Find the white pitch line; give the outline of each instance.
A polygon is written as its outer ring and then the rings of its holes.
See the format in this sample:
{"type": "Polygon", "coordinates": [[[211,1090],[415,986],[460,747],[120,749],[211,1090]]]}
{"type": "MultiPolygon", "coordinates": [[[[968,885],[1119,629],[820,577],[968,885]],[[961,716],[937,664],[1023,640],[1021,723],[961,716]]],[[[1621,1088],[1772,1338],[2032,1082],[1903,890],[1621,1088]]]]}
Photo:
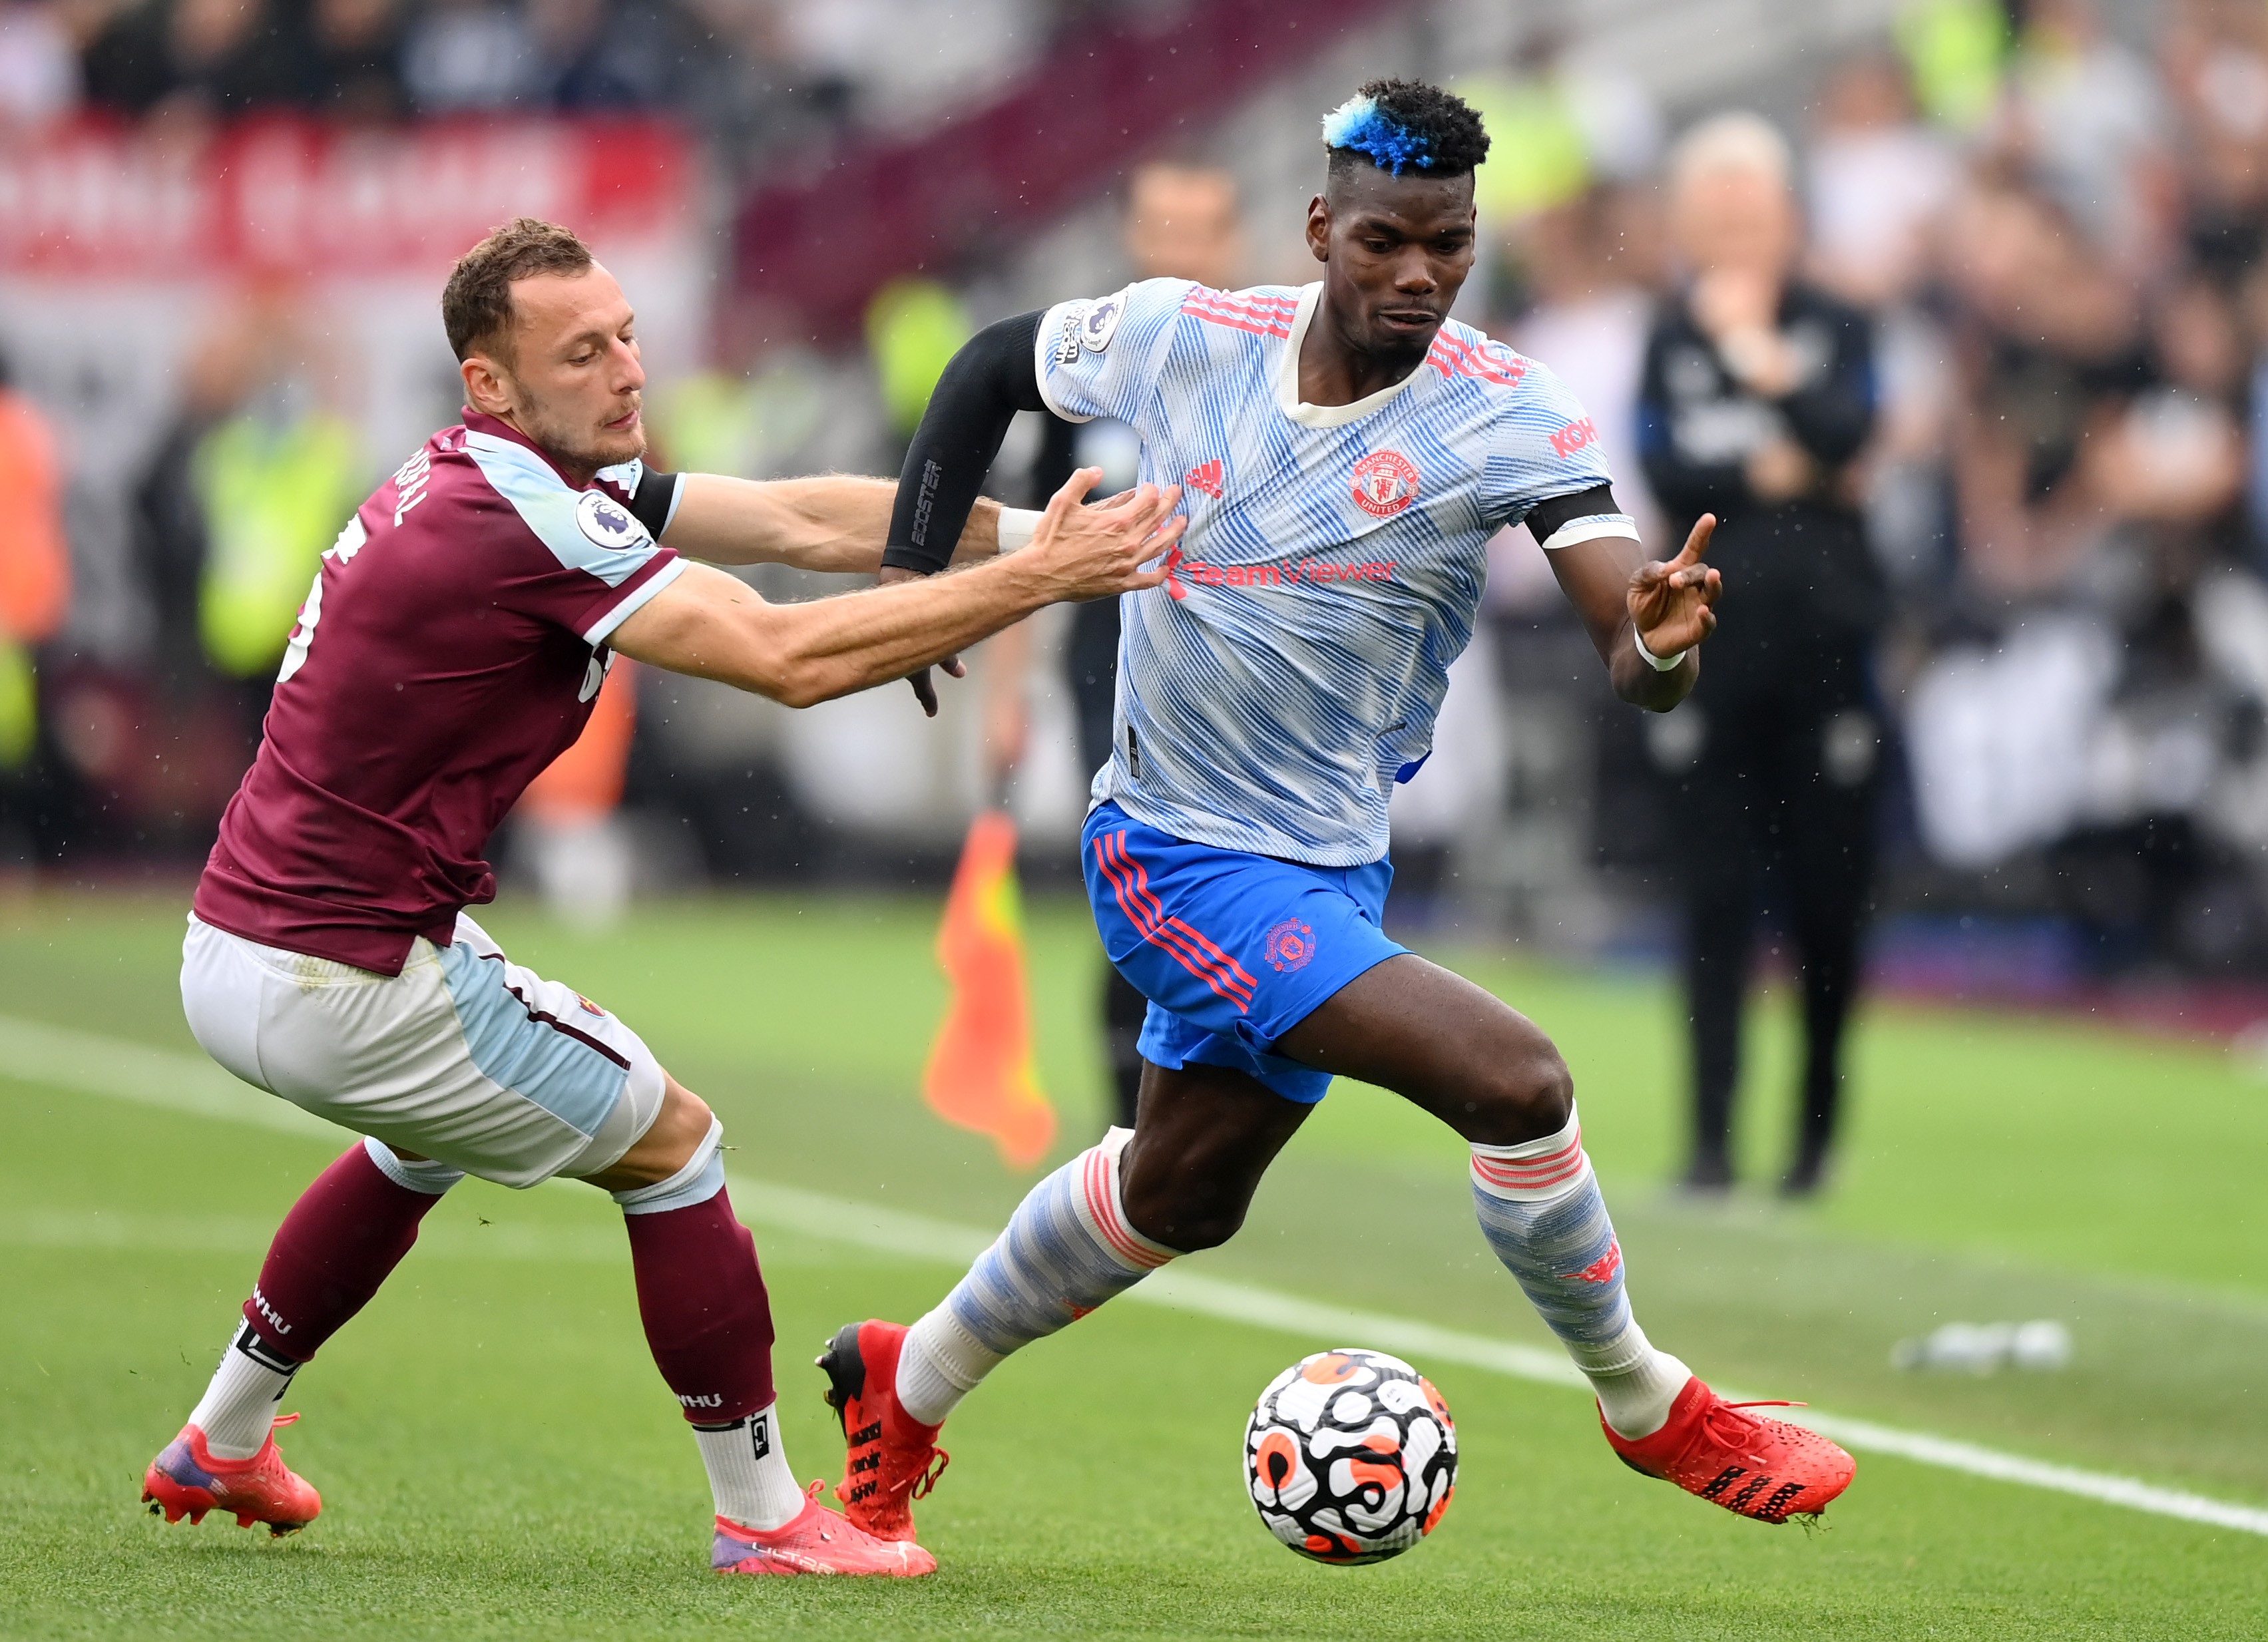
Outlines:
{"type": "MultiPolygon", "coordinates": [[[[141,1103],[177,1113],[335,1139],[345,1131],[241,1083],[206,1058],[0,1015],[0,1077],[141,1103]]],[[[1587,1390],[1581,1373],[1555,1352],[1405,1318],[1336,1307],[1276,1291],[1167,1266],[1121,1296],[1121,1303],[1150,1304],[1314,1339],[1360,1343],[1414,1359],[1454,1362],[1526,1381],[1587,1390]]],[[[1933,1467],[2179,1520],[2268,1537],[2268,1511],[2109,1474],[2055,1464],[1953,1439],[1803,1408],[1786,1414],[1858,1452],[1888,1454],[1933,1467]]],[[[994,1233],[932,1217],[744,1176],[731,1178],[735,1209],[753,1221],[808,1236],[816,1235],[896,1258],[964,1265],[991,1243],[994,1233]]]]}

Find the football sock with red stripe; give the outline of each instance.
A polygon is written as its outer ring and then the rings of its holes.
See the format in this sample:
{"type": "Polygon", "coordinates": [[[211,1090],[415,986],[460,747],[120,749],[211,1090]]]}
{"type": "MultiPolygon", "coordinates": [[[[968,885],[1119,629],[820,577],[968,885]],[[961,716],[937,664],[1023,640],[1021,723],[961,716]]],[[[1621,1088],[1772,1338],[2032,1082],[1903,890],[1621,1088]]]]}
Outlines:
{"type": "Polygon", "coordinates": [[[773,1319],[752,1234],[735,1218],[725,1187],[720,1124],[716,1123],[683,1169],[662,1182],[612,1194],[624,1212],[642,1319],[654,1361],[695,1430],[719,1515],[760,1530],[780,1527],[802,1508],[774,1411],[773,1319]]]}
{"type": "Polygon", "coordinates": [[[1608,1424],[1625,1438],[1640,1438],[1660,1429],[1690,1372],[1681,1361],[1653,1347],[1632,1317],[1624,1290],[1622,1253],[1589,1160],[1581,1146],[1579,1120],[1572,1108],[1566,1125],[1553,1136],[1507,1147],[1473,1145],[1471,1172],[1476,1213],[1489,1244],[1592,1384],[1608,1424]]]}
{"type": "Polygon", "coordinates": [[[1178,1254],[1134,1231],[1123,1211],[1119,1159],[1132,1130],[1113,1128],[1101,1143],[1074,1158],[1036,1186],[1016,1211],[1005,1230],[940,1305],[910,1328],[902,1348],[895,1388],[900,1405],[917,1422],[934,1426],[999,1361],[1027,1343],[1052,1334],[1125,1290],[1178,1254]]]}
{"type": "Polygon", "coordinates": [[[244,1311],[245,1321],[191,1417],[217,1458],[248,1459],[266,1440],[276,1404],[299,1366],[364,1307],[413,1244],[423,1215],[462,1174],[444,1164],[404,1161],[380,1142],[370,1140],[356,1145],[326,1170],[302,1195],[279,1227],[244,1311]]]}

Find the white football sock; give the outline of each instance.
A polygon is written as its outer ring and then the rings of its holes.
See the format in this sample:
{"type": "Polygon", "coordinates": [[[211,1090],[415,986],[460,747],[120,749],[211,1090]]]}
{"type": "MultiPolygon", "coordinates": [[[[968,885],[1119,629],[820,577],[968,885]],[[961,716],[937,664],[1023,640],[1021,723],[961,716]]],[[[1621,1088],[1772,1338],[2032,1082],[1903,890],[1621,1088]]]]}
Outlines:
{"type": "Polygon", "coordinates": [[[1592,1384],[1605,1421],[1624,1439],[1634,1440],[1653,1434],[1666,1424],[1673,1403],[1692,1373],[1684,1362],[1651,1344],[1634,1320],[1624,1333],[1603,1347],[1569,1347],[1570,1354],[1592,1384]]]}
{"type": "Polygon", "coordinates": [[[777,1403],[747,1418],[721,1425],[696,1424],[692,1428],[711,1481],[717,1515],[758,1531],[777,1529],[794,1519],[805,1506],[804,1494],[786,1459],[777,1420],[777,1403]]]}
{"type": "Polygon", "coordinates": [[[902,1346],[895,1388],[899,1403],[914,1420],[927,1425],[939,1425],[1003,1358],[973,1336],[943,1304],[910,1326],[902,1346]]]}
{"type": "Polygon", "coordinates": [[[201,1402],[193,1411],[188,1421],[204,1434],[208,1449],[217,1458],[245,1461],[256,1455],[266,1442],[281,1400],[300,1365],[273,1351],[247,1322],[231,1340],[201,1402]]]}

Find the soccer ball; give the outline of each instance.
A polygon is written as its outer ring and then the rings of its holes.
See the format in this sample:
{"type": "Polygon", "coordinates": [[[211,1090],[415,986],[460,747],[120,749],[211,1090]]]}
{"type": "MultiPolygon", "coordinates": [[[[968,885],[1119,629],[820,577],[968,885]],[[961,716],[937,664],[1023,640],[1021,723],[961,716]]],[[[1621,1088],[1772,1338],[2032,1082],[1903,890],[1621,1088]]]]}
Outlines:
{"type": "Polygon", "coordinates": [[[1317,1561],[1349,1566],[1387,1560],[1410,1548],[1437,1526],[1453,1497],[1457,1459],[1455,1427],[1445,1403],[1432,1383],[1408,1364],[1380,1351],[1344,1348],[1309,1356],[1277,1376],[1262,1394],[1247,1427],[1245,1454],[1247,1488],[1264,1524],[1289,1548],[1317,1561]]]}

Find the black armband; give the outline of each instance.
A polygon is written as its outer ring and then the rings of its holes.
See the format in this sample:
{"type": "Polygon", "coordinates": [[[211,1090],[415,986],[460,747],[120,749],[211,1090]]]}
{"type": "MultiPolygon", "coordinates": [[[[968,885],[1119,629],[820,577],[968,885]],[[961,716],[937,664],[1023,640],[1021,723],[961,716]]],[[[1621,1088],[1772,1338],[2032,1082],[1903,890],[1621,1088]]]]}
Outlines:
{"type": "Polygon", "coordinates": [[[658,541],[674,513],[681,486],[682,475],[663,472],[647,467],[642,468],[637,489],[629,497],[629,510],[658,541]]]}
{"type": "Polygon", "coordinates": [[[1565,525],[1574,520],[1602,515],[1620,514],[1623,511],[1616,504],[1609,484],[1602,484],[1572,494],[1546,499],[1531,509],[1524,521],[1540,547],[1565,525]]]}
{"type": "Polygon", "coordinates": [[[1042,312],[1034,311],[998,321],[983,330],[956,354],[937,384],[902,468],[882,564],[932,575],[947,566],[1015,412],[1046,409],[1039,387],[1035,350],[1042,312]]]}

